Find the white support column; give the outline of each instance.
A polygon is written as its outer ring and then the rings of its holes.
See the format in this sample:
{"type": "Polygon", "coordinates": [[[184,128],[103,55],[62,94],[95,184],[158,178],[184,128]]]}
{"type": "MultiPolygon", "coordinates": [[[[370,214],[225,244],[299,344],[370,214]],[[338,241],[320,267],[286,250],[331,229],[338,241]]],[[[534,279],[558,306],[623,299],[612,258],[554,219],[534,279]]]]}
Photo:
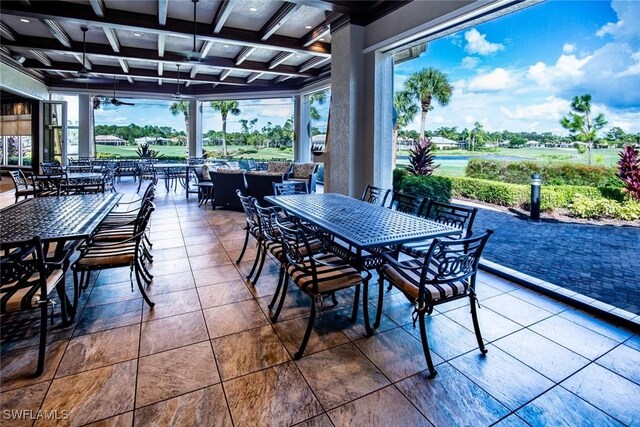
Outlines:
{"type": "Polygon", "coordinates": [[[353,25],[347,25],[332,34],[332,94],[330,114],[328,152],[325,163],[325,191],[354,196],[363,190],[359,186],[361,180],[362,160],[363,153],[359,152],[358,148],[362,142],[363,92],[363,46],[364,28],[353,25]]]}
{"type": "Polygon", "coordinates": [[[190,129],[188,137],[188,150],[189,156],[196,157],[202,157],[202,124],[203,118],[201,101],[197,100],[189,100],[189,129],[190,129]]]}
{"type": "Polygon", "coordinates": [[[389,53],[377,52],[366,55],[375,62],[370,65],[370,61],[366,61],[367,65],[375,68],[373,72],[374,80],[373,91],[366,91],[365,104],[373,106],[373,119],[371,123],[365,124],[365,139],[373,141],[372,152],[372,173],[364,175],[364,185],[369,182],[376,186],[384,188],[391,188],[393,183],[393,161],[394,157],[392,140],[393,135],[393,56],[389,53]]]}
{"type": "Polygon", "coordinates": [[[93,129],[94,125],[93,120],[93,106],[90,95],[86,94],[78,94],[79,112],[78,149],[78,157],[95,157],[94,146],[94,134],[93,129]]]}
{"type": "Polygon", "coordinates": [[[303,95],[296,95],[294,98],[294,134],[295,134],[293,150],[294,156],[294,161],[299,162],[307,162],[311,161],[311,156],[310,152],[311,148],[311,134],[310,129],[311,125],[310,118],[310,109],[309,96],[303,95]]]}

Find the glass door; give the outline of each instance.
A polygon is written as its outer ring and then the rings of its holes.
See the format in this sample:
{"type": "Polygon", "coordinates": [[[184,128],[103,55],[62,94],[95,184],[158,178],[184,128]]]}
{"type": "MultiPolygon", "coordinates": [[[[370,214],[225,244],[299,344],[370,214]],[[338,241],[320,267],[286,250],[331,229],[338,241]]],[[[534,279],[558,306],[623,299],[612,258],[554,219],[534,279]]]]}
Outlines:
{"type": "Polygon", "coordinates": [[[67,152],[66,154],[67,120],[67,101],[45,101],[43,104],[43,121],[44,125],[43,134],[43,153],[42,162],[46,163],[56,161],[63,165],[66,164],[67,152]]]}

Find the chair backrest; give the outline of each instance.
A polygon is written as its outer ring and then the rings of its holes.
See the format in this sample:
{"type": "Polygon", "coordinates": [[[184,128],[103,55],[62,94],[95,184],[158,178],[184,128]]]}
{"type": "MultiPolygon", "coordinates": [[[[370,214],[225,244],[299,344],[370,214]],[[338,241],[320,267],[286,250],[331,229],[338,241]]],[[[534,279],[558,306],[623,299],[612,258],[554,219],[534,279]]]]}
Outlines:
{"type": "Polygon", "coordinates": [[[263,236],[270,241],[274,241],[281,242],[281,236],[273,215],[278,215],[278,210],[274,207],[264,207],[260,206],[258,202],[254,200],[254,208],[258,218],[263,236]]]}
{"type": "Polygon", "coordinates": [[[363,193],[361,200],[365,201],[365,202],[380,206],[386,206],[386,201],[389,194],[391,190],[368,185],[363,193]]]}
{"type": "Polygon", "coordinates": [[[5,313],[9,311],[7,306],[10,296],[28,288],[27,292],[20,300],[20,310],[34,308],[32,297],[38,289],[43,300],[47,294],[45,259],[40,237],[36,236],[31,239],[15,242],[0,242],[0,282],[3,292],[3,297],[0,301],[0,312],[5,313]],[[39,281],[38,285],[34,287],[34,280],[39,281]],[[34,273],[39,273],[35,277],[34,273]]]}
{"type": "Polygon", "coordinates": [[[303,275],[312,277],[311,285],[313,293],[318,293],[318,275],[316,263],[312,255],[313,253],[311,246],[307,237],[308,230],[300,223],[284,222],[276,212],[271,215],[271,220],[276,223],[281,239],[287,261],[294,271],[298,271],[303,275]]]}
{"type": "Polygon", "coordinates": [[[64,168],[57,162],[50,162],[46,163],[40,163],[43,174],[48,175],[55,175],[64,174],[64,168]]]}
{"type": "MultiPolygon", "coordinates": [[[[466,239],[446,240],[435,239],[426,254],[424,266],[421,273],[418,302],[425,300],[425,284],[431,285],[440,290],[442,299],[446,296],[446,287],[461,281],[467,280],[477,272],[480,259],[486,243],[493,231],[488,229],[486,232],[478,236],[466,239]]],[[[472,279],[471,286],[475,285],[472,279]]]]}
{"type": "Polygon", "coordinates": [[[34,197],[53,196],[59,196],[61,192],[62,183],[66,181],[66,175],[35,175],[35,174],[31,176],[34,192],[34,197]]]}
{"type": "Polygon", "coordinates": [[[264,197],[272,194],[274,183],[282,183],[284,178],[282,174],[247,173],[245,175],[247,186],[247,194],[257,199],[260,204],[265,204],[264,197]]]}
{"type": "Polygon", "coordinates": [[[306,181],[288,181],[280,183],[273,182],[273,189],[275,196],[284,195],[305,194],[309,194],[309,189],[306,181]]]}
{"type": "Polygon", "coordinates": [[[472,227],[478,210],[477,208],[439,202],[430,200],[424,209],[421,215],[425,218],[453,227],[460,229],[461,231],[460,237],[467,238],[472,235],[472,227]]]}
{"type": "Polygon", "coordinates": [[[153,201],[155,198],[155,191],[156,187],[154,183],[152,181],[147,187],[142,197],[142,201],[148,200],[153,201]]]}
{"type": "Polygon", "coordinates": [[[241,189],[236,189],[236,193],[239,199],[243,209],[246,216],[246,221],[249,227],[257,227],[260,231],[260,222],[256,210],[254,203],[255,203],[255,199],[250,196],[243,196],[241,189]]]}
{"type": "Polygon", "coordinates": [[[416,215],[421,212],[425,203],[425,199],[421,197],[414,196],[402,193],[394,192],[391,201],[390,208],[397,211],[409,214],[416,215]]]}
{"type": "Polygon", "coordinates": [[[22,190],[27,189],[28,185],[26,178],[21,170],[14,170],[9,172],[12,180],[16,190],[22,190]]]}
{"type": "Polygon", "coordinates": [[[134,224],[134,235],[142,232],[146,230],[151,214],[155,209],[155,204],[149,199],[145,199],[142,204],[138,212],[136,220],[134,224]]]}

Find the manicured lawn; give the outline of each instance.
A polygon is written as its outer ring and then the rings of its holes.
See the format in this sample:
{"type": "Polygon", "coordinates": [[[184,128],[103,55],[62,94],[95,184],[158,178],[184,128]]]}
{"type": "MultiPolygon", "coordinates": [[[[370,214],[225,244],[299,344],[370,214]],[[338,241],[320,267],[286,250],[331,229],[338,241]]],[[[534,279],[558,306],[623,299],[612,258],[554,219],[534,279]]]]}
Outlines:
{"type": "MultiPolygon", "coordinates": [[[[293,156],[291,149],[281,150],[277,148],[266,148],[260,149],[255,152],[252,148],[244,146],[228,146],[228,155],[235,157],[252,158],[260,160],[269,160],[273,158],[285,158],[291,160],[293,156]]],[[[96,152],[118,157],[137,157],[137,146],[116,146],[104,145],[98,144],[96,152]]],[[[166,157],[187,157],[187,147],[183,146],[159,146],[151,146],[151,148],[158,151],[166,157]]],[[[205,146],[204,149],[215,154],[211,157],[221,157],[222,153],[222,149],[217,146],[205,146]]]]}

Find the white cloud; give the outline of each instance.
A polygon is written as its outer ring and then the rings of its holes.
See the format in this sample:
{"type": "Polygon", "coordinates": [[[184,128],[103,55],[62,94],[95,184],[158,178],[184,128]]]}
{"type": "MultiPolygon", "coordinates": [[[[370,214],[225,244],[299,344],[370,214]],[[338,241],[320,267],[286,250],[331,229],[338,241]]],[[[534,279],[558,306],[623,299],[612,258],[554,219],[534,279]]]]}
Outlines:
{"type": "Polygon", "coordinates": [[[583,77],[584,72],[581,68],[591,60],[591,56],[580,59],[573,55],[561,55],[554,65],[547,65],[543,62],[539,62],[529,67],[526,76],[540,86],[547,88],[555,88],[559,85],[568,81],[574,81],[583,77]]]}
{"type": "Polygon", "coordinates": [[[492,72],[474,77],[468,81],[468,89],[473,92],[477,92],[498,91],[514,87],[516,84],[515,80],[507,70],[503,68],[495,68],[492,72]]]}
{"type": "Polygon", "coordinates": [[[551,96],[546,98],[543,103],[529,105],[525,106],[519,105],[509,108],[501,105],[500,110],[508,119],[525,119],[529,120],[534,119],[539,119],[560,120],[561,117],[569,111],[570,102],[566,100],[551,96]]]}
{"type": "Polygon", "coordinates": [[[464,122],[467,124],[472,124],[476,122],[476,120],[473,115],[466,115],[464,118],[464,122]]]}
{"type": "Polygon", "coordinates": [[[476,67],[477,66],[479,62],[479,58],[477,57],[473,57],[469,56],[464,58],[463,59],[461,63],[462,68],[472,69],[476,67]]]}
{"type": "Polygon", "coordinates": [[[575,51],[576,47],[574,44],[569,43],[565,43],[562,48],[563,53],[571,54],[572,53],[575,51]]]}
{"type": "Polygon", "coordinates": [[[431,119],[432,122],[438,124],[444,123],[445,121],[444,117],[440,115],[435,115],[437,116],[432,116],[431,119]]]}
{"type": "Polygon", "coordinates": [[[635,60],[636,62],[628,67],[627,69],[623,71],[616,74],[615,77],[622,77],[629,76],[640,75],[640,51],[638,51],[631,55],[631,58],[635,60]]]}
{"type": "Polygon", "coordinates": [[[474,28],[464,33],[464,36],[467,43],[464,50],[471,54],[488,55],[493,54],[499,51],[504,49],[504,45],[497,43],[493,43],[486,40],[486,34],[482,34],[476,29],[474,28]]]}
{"type": "Polygon", "coordinates": [[[618,22],[610,22],[606,24],[599,30],[595,33],[599,37],[603,37],[609,34],[616,40],[625,41],[637,40],[640,39],[640,25],[637,24],[640,22],[640,8],[636,1],[622,0],[613,0],[611,6],[616,13],[618,18],[618,22]]]}

